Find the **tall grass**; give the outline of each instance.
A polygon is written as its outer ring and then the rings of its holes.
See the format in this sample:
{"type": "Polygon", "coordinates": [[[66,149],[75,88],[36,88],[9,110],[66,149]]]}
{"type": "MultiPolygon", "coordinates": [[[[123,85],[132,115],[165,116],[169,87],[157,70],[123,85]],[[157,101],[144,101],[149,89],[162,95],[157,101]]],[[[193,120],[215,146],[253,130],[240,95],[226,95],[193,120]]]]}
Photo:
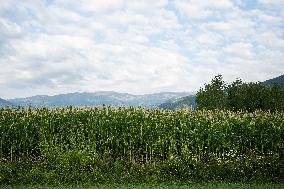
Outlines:
{"type": "Polygon", "coordinates": [[[61,182],[65,183],[84,182],[96,183],[101,182],[154,182],[177,181],[210,181],[273,182],[283,182],[284,122],[284,112],[273,113],[258,111],[251,113],[245,112],[217,111],[189,111],[185,110],[171,111],[156,109],[151,110],[140,108],[113,108],[109,107],[97,108],[87,108],[81,109],[69,107],[69,108],[48,109],[44,108],[36,109],[0,109],[0,116],[0,183],[16,183],[20,182],[51,183],[61,182]]]}

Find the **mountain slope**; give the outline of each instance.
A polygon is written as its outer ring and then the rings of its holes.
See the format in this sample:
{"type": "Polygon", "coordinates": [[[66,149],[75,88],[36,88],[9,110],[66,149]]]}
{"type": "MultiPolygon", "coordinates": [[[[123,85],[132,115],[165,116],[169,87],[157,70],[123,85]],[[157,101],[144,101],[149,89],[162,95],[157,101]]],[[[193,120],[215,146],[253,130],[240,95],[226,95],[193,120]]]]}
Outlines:
{"type": "Polygon", "coordinates": [[[136,107],[140,106],[149,107],[155,107],[164,102],[174,97],[181,97],[189,95],[189,93],[181,92],[182,93],[168,92],[159,93],[140,95],[134,95],[126,93],[120,93],[109,91],[101,91],[103,92],[87,93],[73,93],[63,94],[52,96],[43,95],[24,98],[11,99],[8,101],[17,105],[22,106],[26,106],[41,107],[41,106],[48,107],[58,107],[71,106],[69,105],[76,106],[100,106],[104,105],[121,106],[132,106],[136,107]]]}
{"type": "Polygon", "coordinates": [[[13,106],[13,104],[5,100],[0,98],[0,107],[13,106]]]}
{"type": "Polygon", "coordinates": [[[175,98],[173,98],[169,100],[164,103],[163,103],[158,106],[159,108],[172,110],[181,109],[187,107],[191,108],[195,108],[195,96],[191,95],[188,96],[175,98]]]}
{"type": "Polygon", "coordinates": [[[284,87],[284,75],[280,75],[282,76],[279,76],[275,78],[267,80],[263,82],[262,83],[269,86],[270,85],[276,84],[283,85],[284,87]]]}

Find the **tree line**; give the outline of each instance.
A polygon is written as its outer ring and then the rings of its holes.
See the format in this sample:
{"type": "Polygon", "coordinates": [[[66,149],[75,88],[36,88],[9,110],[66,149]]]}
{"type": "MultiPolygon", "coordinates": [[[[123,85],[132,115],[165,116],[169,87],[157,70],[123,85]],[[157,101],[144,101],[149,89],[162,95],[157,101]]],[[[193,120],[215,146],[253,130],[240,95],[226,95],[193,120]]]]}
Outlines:
{"type": "Polygon", "coordinates": [[[241,79],[237,79],[231,83],[227,83],[223,80],[222,75],[216,75],[211,81],[211,83],[207,84],[197,92],[196,97],[197,109],[229,109],[235,111],[244,110],[252,112],[258,109],[264,110],[275,111],[284,111],[284,85],[275,84],[268,86],[263,84],[259,82],[254,82],[244,83],[241,79]]]}

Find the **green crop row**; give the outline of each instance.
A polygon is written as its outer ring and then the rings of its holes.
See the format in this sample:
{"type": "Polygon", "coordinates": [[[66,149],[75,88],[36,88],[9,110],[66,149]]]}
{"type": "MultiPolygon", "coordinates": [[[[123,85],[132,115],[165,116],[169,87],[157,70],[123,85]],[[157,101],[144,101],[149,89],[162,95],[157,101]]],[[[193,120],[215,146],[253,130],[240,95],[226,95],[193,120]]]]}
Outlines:
{"type": "Polygon", "coordinates": [[[189,111],[185,110],[171,111],[157,109],[129,108],[113,108],[109,107],[97,108],[86,108],[82,109],[69,107],[70,108],[50,109],[43,108],[37,109],[0,109],[0,183],[30,182],[43,183],[64,182],[69,183],[78,182],[127,182],[131,180],[154,180],[158,182],[170,180],[176,181],[205,180],[225,180],[232,181],[236,180],[255,181],[283,182],[284,122],[284,112],[270,112],[257,111],[252,113],[224,111],[220,110],[210,111],[189,111]]]}

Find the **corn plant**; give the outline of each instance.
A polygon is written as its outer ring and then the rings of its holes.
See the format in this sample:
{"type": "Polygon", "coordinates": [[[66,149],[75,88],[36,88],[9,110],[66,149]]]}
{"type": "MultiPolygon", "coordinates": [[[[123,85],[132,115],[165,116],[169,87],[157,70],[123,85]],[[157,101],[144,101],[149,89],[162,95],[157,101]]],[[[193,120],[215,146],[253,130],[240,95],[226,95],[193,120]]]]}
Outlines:
{"type": "Polygon", "coordinates": [[[201,163],[207,166],[212,159],[220,164],[228,161],[237,162],[244,160],[249,162],[262,161],[271,158],[280,162],[281,166],[284,149],[284,112],[266,112],[262,111],[248,112],[244,111],[234,112],[222,110],[201,110],[195,111],[181,110],[175,111],[155,109],[112,107],[90,108],[77,108],[69,107],[52,109],[42,108],[35,109],[31,108],[5,109],[0,109],[0,154],[1,162],[16,162],[24,158],[32,158],[44,162],[40,165],[52,169],[59,161],[61,166],[78,165],[88,164],[84,169],[93,169],[91,163],[96,159],[102,159],[106,162],[115,162],[116,167],[122,162],[127,163],[131,162],[138,165],[153,164],[174,161],[179,162],[179,159],[201,163]]]}

